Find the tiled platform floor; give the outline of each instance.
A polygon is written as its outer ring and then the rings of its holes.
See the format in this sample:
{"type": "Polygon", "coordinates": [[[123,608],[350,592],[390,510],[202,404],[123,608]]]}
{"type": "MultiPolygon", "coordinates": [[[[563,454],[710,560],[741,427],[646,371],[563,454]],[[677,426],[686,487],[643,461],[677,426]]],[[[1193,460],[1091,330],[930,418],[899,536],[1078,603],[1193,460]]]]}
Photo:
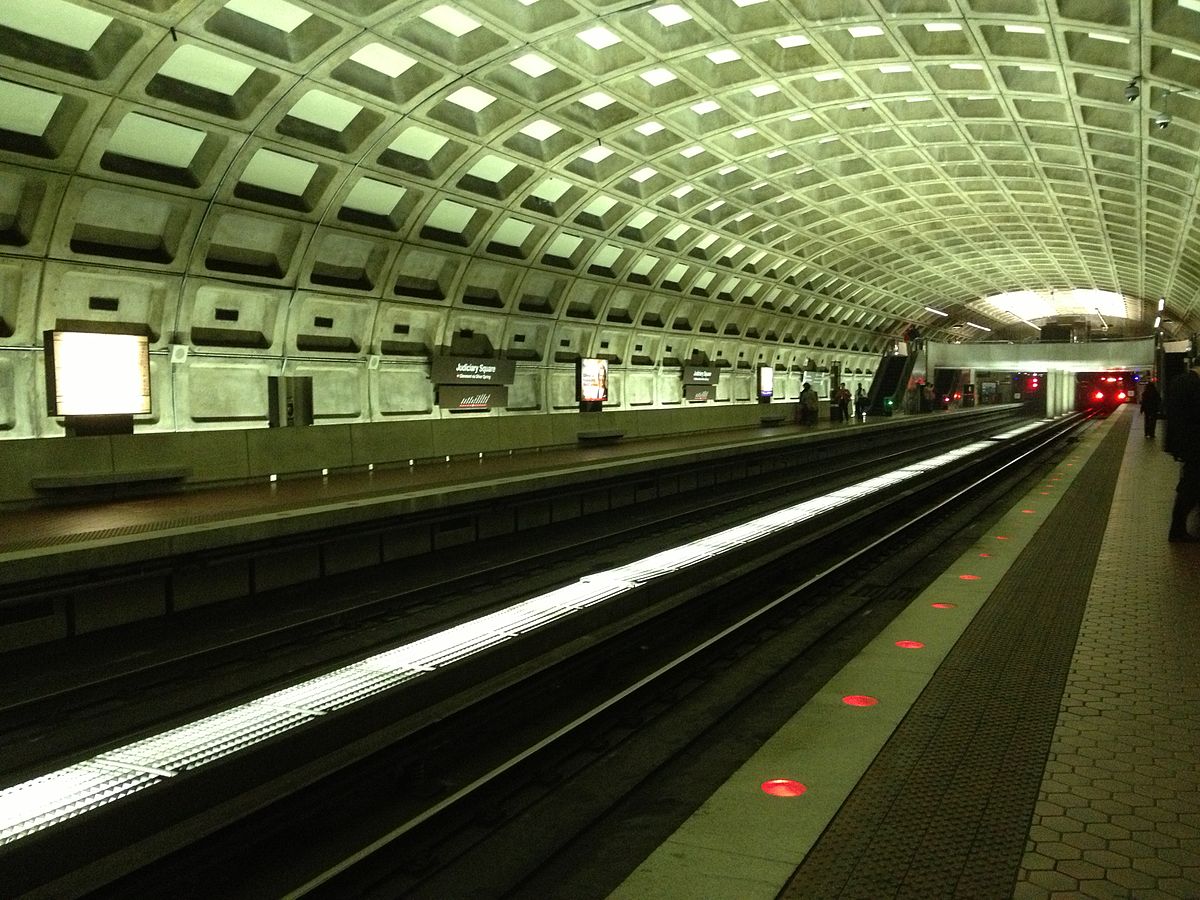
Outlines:
{"type": "Polygon", "coordinates": [[[824,689],[613,894],[614,898],[793,898],[838,897],[1200,898],[1200,576],[1200,546],[1165,542],[1176,464],[1143,435],[1134,407],[1126,407],[1082,443],[1047,481],[1037,487],[824,689]],[[1058,636],[1053,678],[1008,647],[984,649],[991,670],[963,671],[962,645],[981,642],[967,622],[982,622],[990,640],[1032,645],[1034,662],[1058,629],[1058,604],[1067,600],[1057,578],[1075,594],[1065,645],[1058,636]],[[787,801],[765,796],[758,784],[781,774],[806,780],[807,794],[787,801]],[[843,695],[869,693],[880,702],[867,710],[846,706],[843,695]],[[926,653],[896,652],[895,640],[921,635],[926,653]],[[1013,637],[1031,608],[1050,621],[1013,637]],[[847,824],[838,818],[856,806],[879,818],[847,824]],[[1107,478],[1107,490],[1096,491],[1096,475],[1107,478]],[[1077,553],[1076,536],[1091,549],[1077,553]],[[999,736],[984,733],[999,720],[999,736]],[[1001,612],[988,598],[1001,595],[1001,612]]]}
{"type": "Polygon", "coordinates": [[[1016,890],[1022,900],[1046,898],[1200,898],[1200,545],[1171,544],[1165,541],[1178,465],[1161,450],[1162,427],[1155,441],[1146,439],[1139,420],[1130,432],[1100,556],[1097,563],[1016,890]]]}

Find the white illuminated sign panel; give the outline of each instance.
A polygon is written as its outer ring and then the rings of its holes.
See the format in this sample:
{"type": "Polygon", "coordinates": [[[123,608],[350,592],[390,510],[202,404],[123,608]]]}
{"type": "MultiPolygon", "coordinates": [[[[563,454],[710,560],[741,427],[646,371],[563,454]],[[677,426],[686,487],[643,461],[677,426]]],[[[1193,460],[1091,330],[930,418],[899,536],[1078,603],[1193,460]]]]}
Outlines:
{"type": "Polygon", "coordinates": [[[57,416],[142,415],[151,413],[149,342],[145,335],[55,331],[46,333],[47,367],[47,403],[49,415],[57,416]]]}
{"type": "Polygon", "coordinates": [[[608,360],[597,358],[585,358],[580,360],[579,369],[579,400],[583,402],[605,402],[608,398],[608,360]]]}

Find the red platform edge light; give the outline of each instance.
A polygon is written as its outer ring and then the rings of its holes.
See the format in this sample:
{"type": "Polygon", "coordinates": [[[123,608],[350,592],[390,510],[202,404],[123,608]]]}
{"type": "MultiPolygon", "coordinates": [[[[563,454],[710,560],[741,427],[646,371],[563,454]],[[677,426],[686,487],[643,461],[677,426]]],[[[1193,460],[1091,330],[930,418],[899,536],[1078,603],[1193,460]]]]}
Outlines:
{"type": "Polygon", "coordinates": [[[1022,509],[1021,512],[1025,514],[1034,514],[1036,510],[1030,509],[1022,509]]]}
{"type": "Polygon", "coordinates": [[[844,705],[859,707],[870,707],[878,704],[878,699],[874,697],[866,695],[847,695],[842,698],[844,705]]]}
{"type": "Polygon", "coordinates": [[[902,649],[923,649],[926,645],[922,642],[914,640],[901,640],[895,642],[895,646],[902,649]]]}
{"type": "Polygon", "coordinates": [[[932,608],[942,610],[958,608],[956,604],[947,602],[936,602],[931,604],[932,608]]]}
{"type": "Polygon", "coordinates": [[[992,554],[985,552],[981,552],[979,555],[980,558],[990,558],[992,554]]]}
{"type": "Polygon", "coordinates": [[[1010,539],[1006,536],[997,535],[995,539],[1003,541],[1010,539]]]}
{"type": "Polygon", "coordinates": [[[805,785],[792,779],[779,778],[766,781],[761,784],[761,790],[769,795],[779,797],[797,797],[802,795],[808,790],[805,785]]]}
{"type": "Polygon", "coordinates": [[[970,581],[980,580],[980,576],[971,574],[964,574],[959,576],[959,580],[970,581]]]}

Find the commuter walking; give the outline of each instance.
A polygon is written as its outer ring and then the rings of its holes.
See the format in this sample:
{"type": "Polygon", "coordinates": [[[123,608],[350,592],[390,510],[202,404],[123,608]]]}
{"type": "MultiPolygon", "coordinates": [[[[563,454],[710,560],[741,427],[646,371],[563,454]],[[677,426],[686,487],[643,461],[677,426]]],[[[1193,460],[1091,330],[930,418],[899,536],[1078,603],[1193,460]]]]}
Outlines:
{"type": "Polygon", "coordinates": [[[1140,405],[1144,420],[1144,431],[1145,437],[1153,439],[1155,437],[1157,421],[1161,407],[1161,396],[1155,384],[1153,380],[1144,387],[1140,405]]]}
{"type": "Polygon", "coordinates": [[[1164,446],[1181,464],[1180,478],[1177,485],[1168,539],[1173,542],[1200,542],[1200,537],[1189,534],[1187,524],[1189,514],[1200,505],[1200,364],[1173,378],[1167,386],[1166,401],[1166,432],[1164,446]]]}

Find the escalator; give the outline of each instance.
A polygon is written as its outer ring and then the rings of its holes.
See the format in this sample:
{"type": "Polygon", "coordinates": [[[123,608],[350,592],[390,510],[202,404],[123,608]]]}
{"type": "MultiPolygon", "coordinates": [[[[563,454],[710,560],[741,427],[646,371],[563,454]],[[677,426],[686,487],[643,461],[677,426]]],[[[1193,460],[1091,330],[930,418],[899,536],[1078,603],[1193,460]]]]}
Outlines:
{"type": "Polygon", "coordinates": [[[901,402],[916,361],[915,355],[898,355],[885,352],[881,359],[868,393],[868,416],[890,416],[901,402]]]}

